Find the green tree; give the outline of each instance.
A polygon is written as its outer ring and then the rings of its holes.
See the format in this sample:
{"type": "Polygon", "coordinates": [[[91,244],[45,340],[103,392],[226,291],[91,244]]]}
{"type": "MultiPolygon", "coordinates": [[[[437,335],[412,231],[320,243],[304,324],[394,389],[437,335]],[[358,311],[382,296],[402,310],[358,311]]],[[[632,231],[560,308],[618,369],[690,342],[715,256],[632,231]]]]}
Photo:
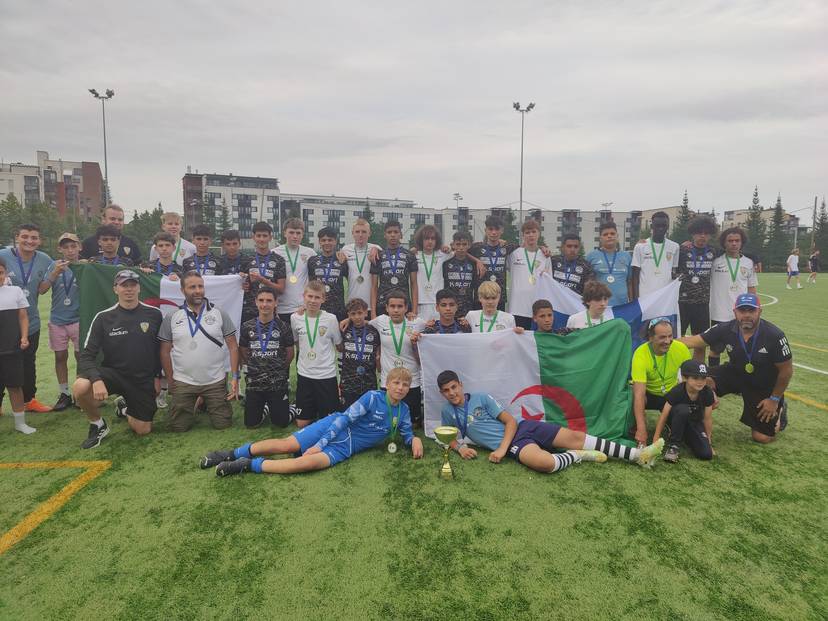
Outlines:
{"type": "MultiPolygon", "coordinates": [[[[821,256],[825,256],[828,251],[828,212],[825,199],[823,198],[814,227],[814,248],[820,250],[821,256]]],[[[814,250],[809,248],[809,254],[814,250]]]]}
{"type": "Polygon", "coordinates": [[[780,194],[777,199],[770,224],[764,260],[762,265],[767,266],[768,271],[783,269],[787,258],[791,249],[792,241],[785,227],[784,213],[780,194]]]}
{"type": "Polygon", "coordinates": [[[233,228],[229,210],[224,199],[222,201],[220,212],[220,218],[218,223],[218,227],[215,232],[215,241],[219,245],[221,232],[229,230],[233,228]]]}
{"type": "Polygon", "coordinates": [[[14,194],[10,193],[0,204],[0,245],[8,245],[13,243],[15,228],[23,222],[23,206],[14,194]]]}
{"type": "Polygon", "coordinates": [[[148,256],[149,249],[152,244],[152,240],[155,234],[161,230],[161,217],[163,213],[163,209],[160,204],[156,208],[151,211],[145,211],[140,213],[136,210],[131,221],[124,226],[124,233],[135,240],[135,241],[141,249],[143,256],[148,256]]]}
{"type": "Polygon", "coordinates": [[[689,204],[687,190],[685,190],[682,203],[681,208],[675,221],[669,238],[680,244],[685,241],[689,240],[690,236],[687,229],[688,223],[692,219],[693,215],[689,208],[689,204]]]}
{"type": "Polygon", "coordinates": [[[758,185],[754,190],[753,196],[751,204],[748,208],[748,213],[744,227],[748,237],[748,241],[747,245],[743,250],[753,255],[757,255],[763,258],[767,235],[767,225],[762,216],[763,209],[760,203],[758,192],[758,185]]]}
{"type": "Polygon", "coordinates": [[[366,206],[363,213],[363,218],[369,223],[370,231],[369,242],[384,247],[385,245],[384,228],[381,223],[375,222],[374,218],[374,214],[370,207],[368,199],[366,197],[366,206]]]}
{"type": "Polygon", "coordinates": [[[517,227],[515,224],[515,215],[513,210],[510,207],[503,219],[504,225],[502,236],[502,239],[508,242],[518,244],[520,243],[520,235],[517,227]]]}

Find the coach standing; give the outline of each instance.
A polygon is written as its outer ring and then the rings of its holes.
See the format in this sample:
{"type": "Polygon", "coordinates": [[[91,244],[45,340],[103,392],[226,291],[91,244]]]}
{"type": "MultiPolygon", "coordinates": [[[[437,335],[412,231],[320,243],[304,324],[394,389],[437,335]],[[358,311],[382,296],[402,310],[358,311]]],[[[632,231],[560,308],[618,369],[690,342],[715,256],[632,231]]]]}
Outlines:
{"type": "Polygon", "coordinates": [[[194,423],[194,411],[198,397],[202,397],[214,428],[223,429],[232,426],[232,409],[229,401],[237,397],[239,372],[236,328],[228,315],[209,302],[204,296],[204,280],[196,271],[185,273],[180,282],[185,301],[181,308],[165,316],[158,335],[161,345],[161,364],[169,384],[169,391],[172,396],[170,412],[170,427],[172,431],[188,431],[194,423]],[[230,394],[226,388],[226,358],[228,350],[232,374],[230,394]]]}
{"type": "Polygon", "coordinates": [[[156,408],[156,392],[155,379],[159,373],[158,334],[162,319],[160,310],[139,302],[140,287],[138,273],[127,268],[116,273],[113,288],[118,299],[116,306],[98,313],[93,320],[77,362],[77,378],[73,386],[74,399],[86,414],[90,424],[88,436],[81,446],[86,449],[97,447],[110,430],[100,414],[98,403],[113,393],[121,395],[127,403],[126,418],[131,429],[139,436],[150,433],[156,408]],[[97,361],[99,354],[103,355],[101,362],[97,361]]]}
{"type": "MultiPolygon", "coordinates": [[[[125,219],[124,211],[119,205],[113,204],[109,204],[104,210],[101,217],[101,224],[115,227],[121,234],[118,252],[119,256],[129,259],[134,265],[139,265],[141,261],[141,252],[140,248],[134,240],[123,234],[124,223],[125,219]]],[[[83,240],[81,254],[81,258],[88,259],[98,256],[101,253],[98,242],[97,235],[92,235],[83,240]]]]}
{"type": "Polygon", "coordinates": [[[793,375],[792,353],[785,334],[774,324],[761,319],[761,307],[757,296],[752,293],[744,293],[737,298],[734,310],[735,320],[717,324],[701,334],[681,339],[688,347],[702,349],[708,346],[718,351],[727,349],[730,361],[723,365],[709,368],[716,395],[741,394],[743,402],[742,423],[751,427],[753,440],[760,443],[771,443],[779,432],[787,426],[787,407],[783,396],[793,375]]]}

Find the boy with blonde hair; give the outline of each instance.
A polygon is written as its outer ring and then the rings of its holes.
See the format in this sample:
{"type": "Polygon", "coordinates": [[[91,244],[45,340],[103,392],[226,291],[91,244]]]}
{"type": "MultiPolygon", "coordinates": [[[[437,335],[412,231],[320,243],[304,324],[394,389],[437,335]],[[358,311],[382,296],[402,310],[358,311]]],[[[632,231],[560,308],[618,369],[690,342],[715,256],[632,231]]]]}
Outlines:
{"type": "MultiPolygon", "coordinates": [[[[182,225],[182,220],[181,215],[175,212],[164,212],[161,217],[161,227],[163,231],[168,233],[173,236],[175,243],[175,248],[173,252],[173,261],[183,267],[184,259],[191,257],[196,254],[196,248],[194,244],[186,240],[181,237],[182,225]]],[[[149,259],[152,262],[160,258],[154,244],[150,251],[149,259]]]]}

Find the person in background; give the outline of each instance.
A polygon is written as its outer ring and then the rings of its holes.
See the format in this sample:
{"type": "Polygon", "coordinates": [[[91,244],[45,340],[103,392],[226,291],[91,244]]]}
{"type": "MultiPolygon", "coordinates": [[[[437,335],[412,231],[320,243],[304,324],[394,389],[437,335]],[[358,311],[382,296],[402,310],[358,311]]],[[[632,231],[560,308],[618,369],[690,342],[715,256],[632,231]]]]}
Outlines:
{"type": "MultiPolygon", "coordinates": [[[[346,299],[346,303],[356,299],[360,299],[368,303],[371,298],[372,279],[370,269],[382,247],[368,242],[371,234],[370,223],[362,218],[358,218],[352,228],[353,243],[346,244],[341,250],[341,262],[348,261],[348,291],[346,299]]],[[[371,318],[369,307],[369,319],[371,318]]]]}
{"type": "Polygon", "coordinates": [[[669,217],[663,210],[653,214],[651,221],[651,236],[643,243],[637,244],[633,250],[631,286],[631,300],[636,300],[640,297],[657,290],[667,285],[672,281],[674,273],[678,266],[679,252],[679,244],[665,237],[669,227],[669,217]]]}
{"type": "Polygon", "coordinates": [[[680,247],[677,273],[681,279],[679,298],[680,324],[682,335],[689,329],[692,334],[701,333],[710,326],[710,292],[715,250],[709,246],[710,237],[716,232],[716,224],[709,216],[699,215],[692,218],[688,224],[688,232],[691,238],[690,243],[684,244],[680,247]]]}
{"type": "Polygon", "coordinates": [[[72,343],[76,361],[80,348],[79,321],[79,291],[75,276],[70,266],[78,263],[81,246],[79,238],[73,233],[62,233],[58,241],[58,250],[62,256],[61,260],[56,261],[54,270],[59,275],[51,286],[51,311],[48,325],[49,345],[55,356],[55,370],[60,392],[58,400],[52,409],[56,411],[62,411],[73,405],[68,376],[68,345],[72,343]]]}
{"type": "Polygon", "coordinates": [[[609,305],[609,300],[612,294],[610,288],[606,285],[598,281],[593,280],[588,282],[584,288],[582,298],[584,305],[587,307],[584,311],[571,315],[568,319],[566,327],[570,329],[582,329],[599,325],[614,318],[613,312],[609,305]]]}
{"type": "Polygon", "coordinates": [[[6,390],[8,391],[12,408],[15,430],[27,435],[34,433],[36,429],[26,424],[23,391],[24,375],[23,352],[29,347],[28,332],[28,317],[27,310],[29,303],[22,289],[18,286],[6,284],[7,269],[5,261],[0,258],[0,400],[6,390]]]}
{"type": "MultiPolygon", "coordinates": [[[[101,215],[101,224],[113,226],[121,232],[118,254],[122,257],[130,260],[135,265],[140,264],[142,259],[141,249],[135,241],[129,237],[123,234],[125,216],[124,211],[119,205],[114,204],[110,204],[103,211],[101,215]]],[[[82,248],[80,254],[80,259],[90,259],[100,254],[100,248],[98,242],[97,236],[94,234],[83,240],[82,248]]]]}
{"type": "Polygon", "coordinates": [[[370,304],[372,317],[376,318],[387,306],[388,294],[393,291],[401,291],[405,294],[405,298],[411,305],[407,311],[412,318],[416,316],[418,305],[418,262],[416,257],[407,249],[401,246],[401,224],[395,220],[389,220],[384,225],[386,247],[379,255],[371,267],[372,285],[370,304]]]}
{"type": "Polygon", "coordinates": [[[808,263],[810,272],[807,283],[816,284],[817,275],[820,269],[820,249],[815,249],[809,257],[808,263]]]}
{"type": "Polygon", "coordinates": [[[290,218],[284,223],[283,230],[285,243],[278,246],[273,250],[273,254],[283,260],[286,278],[283,289],[280,290],[277,311],[280,317],[286,324],[290,325],[292,314],[302,305],[304,296],[305,286],[308,282],[308,262],[311,257],[316,256],[315,249],[301,245],[305,230],[303,221],[298,218],[290,218]]]}
{"type": "MultiPolygon", "coordinates": [[[[173,261],[177,263],[183,267],[183,260],[194,255],[196,251],[195,245],[181,237],[182,225],[182,219],[180,214],[173,212],[167,212],[162,214],[161,219],[161,229],[173,236],[175,243],[175,248],[173,252],[173,261]]],[[[150,250],[149,260],[153,261],[158,258],[158,254],[154,246],[150,250]]]]}
{"type": "Polygon", "coordinates": [[[182,266],[185,273],[189,271],[196,271],[201,276],[221,274],[221,260],[210,251],[210,247],[213,238],[211,230],[209,226],[203,224],[199,224],[192,228],[192,240],[196,249],[193,255],[184,259],[182,266]]]}
{"type": "Polygon", "coordinates": [[[574,291],[579,295],[583,294],[585,284],[594,278],[594,273],[590,262],[579,256],[581,248],[581,241],[579,236],[574,234],[565,234],[561,246],[561,254],[550,257],[551,271],[553,278],[564,286],[574,291]]]}
{"type": "Polygon", "coordinates": [[[110,265],[126,267],[131,267],[133,264],[131,258],[123,257],[118,253],[121,235],[120,230],[113,226],[109,225],[101,225],[96,231],[96,235],[100,249],[100,254],[90,258],[88,262],[98,263],[104,265],[110,265]]]}
{"type": "Polygon", "coordinates": [[[787,275],[786,288],[790,290],[791,288],[791,279],[795,277],[797,288],[798,290],[803,288],[800,281],[799,270],[799,248],[794,248],[786,261],[787,275]]]}
{"type": "Polygon", "coordinates": [[[532,321],[531,311],[533,302],[539,298],[537,291],[540,275],[551,270],[549,258],[545,256],[538,244],[540,236],[540,227],[537,221],[531,218],[522,223],[523,245],[509,255],[507,264],[510,274],[508,300],[508,311],[514,316],[516,325],[526,329],[531,329],[532,321]]]}
{"type": "Polygon", "coordinates": [[[322,309],[335,315],[340,322],[346,317],[345,306],[345,282],[348,277],[348,260],[341,261],[336,252],[336,248],[338,237],[337,231],[329,227],[323,227],[317,234],[322,254],[312,256],[307,259],[307,270],[309,280],[321,281],[325,289],[325,300],[322,305],[322,309]]]}
{"type": "Polygon", "coordinates": [[[612,294],[609,301],[610,306],[621,305],[629,302],[629,294],[632,254],[619,248],[618,242],[617,225],[612,221],[601,222],[599,233],[600,238],[599,247],[586,255],[586,261],[590,264],[596,280],[608,286],[612,294]]]}
{"type": "Polygon", "coordinates": [[[172,235],[165,232],[159,232],[154,237],[154,247],[158,256],[154,261],[148,261],[142,264],[140,268],[143,273],[157,273],[174,281],[180,279],[184,272],[179,264],[173,261],[173,255],[176,243],[172,235]]]}

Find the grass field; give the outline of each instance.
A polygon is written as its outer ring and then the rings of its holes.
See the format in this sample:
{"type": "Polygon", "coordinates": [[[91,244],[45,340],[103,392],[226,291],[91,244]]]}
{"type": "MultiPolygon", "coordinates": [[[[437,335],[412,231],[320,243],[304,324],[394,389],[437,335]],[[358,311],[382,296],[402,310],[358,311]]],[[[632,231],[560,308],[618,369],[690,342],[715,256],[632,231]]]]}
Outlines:
{"type": "MultiPolygon", "coordinates": [[[[441,619],[828,619],[825,428],[828,417],[828,375],[796,367],[790,391],[812,403],[790,400],[790,428],[771,446],[752,445],[749,430],[738,422],[740,402],[727,396],[715,414],[714,436],[719,458],[708,464],[684,457],[676,466],[660,462],[652,471],[620,463],[584,464],[555,475],[540,476],[513,462],[455,461],[456,481],[438,480],[440,453],[429,440],[423,461],[374,449],[326,472],[288,477],[248,475],[222,480],[196,466],[206,449],[231,447],[275,433],[267,428],[246,432],[237,411],[236,427],[218,433],[204,420],[189,434],[166,433],[162,412],[155,433],[138,440],[108,413],[113,432],[97,450],[80,450],[88,426],[79,410],[28,416],[38,433],[27,437],[13,431],[11,416],[0,417],[0,463],[57,460],[112,460],[112,467],[82,489],[58,511],[0,557],[0,619],[441,619]]],[[[783,275],[761,275],[761,290],[779,299],[762,315],[787,331],[797,363],[828,372],[828,278],[802,291],[786,291],[783,275]]],[[[80,473],[82,468],[0,471],[0,536],[80,473]]],[[[51,358],[44,337],[39,356],[40,398],[50,404],[56,399],[51,358]]]]}

